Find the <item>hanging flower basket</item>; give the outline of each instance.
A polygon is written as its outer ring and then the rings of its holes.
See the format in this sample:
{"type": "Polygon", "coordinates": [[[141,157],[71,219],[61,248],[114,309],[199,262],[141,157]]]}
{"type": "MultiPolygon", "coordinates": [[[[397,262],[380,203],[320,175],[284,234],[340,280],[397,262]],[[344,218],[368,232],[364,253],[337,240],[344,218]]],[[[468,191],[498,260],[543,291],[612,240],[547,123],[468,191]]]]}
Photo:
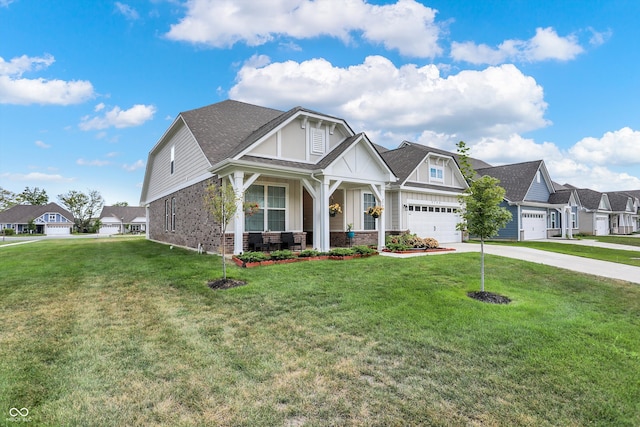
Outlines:
{"type": "Polygon", "coordinates": [[[373,207],[369,207],[366,213],[374,218],[376,218],[380,217],[384,208],[380,206],[371,206],[373,207]]]}
{"type": "Polygon", "coordinates": [[[260,210],[259,204],[256,202],[245,202],[243,205],[245,215],[247,216],[251,216],[256,213],[260,210]]]}
{"type": "Polygon", "coordinates": [[[329,212],[330,216],[335,217],[339,212],[341,215],[342,211],[341,206],[337,203],[336,203],[329,205],[329,212]]]}

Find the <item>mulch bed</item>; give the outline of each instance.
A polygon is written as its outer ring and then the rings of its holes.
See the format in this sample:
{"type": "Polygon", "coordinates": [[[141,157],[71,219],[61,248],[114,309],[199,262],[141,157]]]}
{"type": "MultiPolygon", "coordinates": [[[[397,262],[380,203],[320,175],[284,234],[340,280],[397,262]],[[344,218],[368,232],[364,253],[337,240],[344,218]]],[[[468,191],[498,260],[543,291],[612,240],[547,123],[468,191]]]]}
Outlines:
{"type": "Polygon", "coordinates": [[[232,279],[218,279],[208,282],[208,287],[214,290],[235,288],[236,287],[246,285],[245,281],[236,280],[232,279]]]}
{"type": "Polygon", "coordinates": [[[468,292],[467,294],[469,297],[483,302],[495,304],[507,304],[511,302],[511,301],[508,297],[497,294],[490,292],[475,291],[473,292],[468,292]]]}

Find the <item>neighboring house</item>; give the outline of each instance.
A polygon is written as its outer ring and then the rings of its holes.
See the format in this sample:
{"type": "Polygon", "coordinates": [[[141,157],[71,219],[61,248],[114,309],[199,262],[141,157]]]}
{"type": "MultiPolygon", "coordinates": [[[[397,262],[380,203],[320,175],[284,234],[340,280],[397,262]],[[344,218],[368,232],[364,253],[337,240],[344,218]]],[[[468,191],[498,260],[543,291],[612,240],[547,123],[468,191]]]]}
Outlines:
{"type": "Polygon", "coordinates": [[[390,184],[387,194],[387,208],[390,212],[388,225],[391,230],[408,231],[422,237],[433,237],[440,243],[462,242],[462,234],[456,227],[461,220],[458,213],[460,208],[458,197],[468,186],[458,166],[455,154],[441,150],[405,141],[396,149],[382,152],[382,156],[398,177],[398,182],[390,184]]]}
{"type": "Polygon", "coordinates": [[[500,186],[504,188],[506,192],[502,205],[512,213],[512,220],[500,231],[496,238],[520,241],[525,240],[545,239],[554,236],[571,237],[577,228],[576,219],[576,214],[578,210],[578,196],[570,190],[562,190],[558,195],[543,160],[476,169],[476,173],[480,176],[488,175],[500,180],[500,186]]]}
{"type": "Polygon", "coordinates": [[[634,199],[630,195],[623,192],[608,192],[607,194],[610,204],[612,212],[610,216],[610,226],[611,234],[631,234],[634,230],[634,222],[637,222],[637,207],[634,203],[634,199]]]}
{"type": "Polygon", "coordinates": [[[29,233],[29,223],[32,221],[36,228],[34,232],[38,234],[53,235],[70,235],[74,224],[74,218],[71,213],[57,204],[52,202],[46,205],[16,205],[0,213],[0,229],[13,229],[16,234],[29,233]]]}
{"type": "Polygon", "coordinates": [[[635,233],[640,231],[640,190],[633,190],[629,191],[623,191],[622,193],[629,195],[632,199],[634,205],[635,213],[632,217],[632,232],[635,233]]]}
{"type": "Polygon", "coordinates": [[[124,206],[104,206],[101,212],[100,217],[101,226],[99,232],[101,234],[115,234],[140,233],[146,231],[146,210],[144,207],[124,206]]]}
{"type": "Polygon", "coordinates": [[[579,189],[575,189],[580,201],[580,205],[578,213],[579,233],[590,235],[610,235],[610,216],[612,209],[607,194],[589,189],[579,189]]]}
{"type": "Polygon", "coordinates": [[[147,238],[188,247],[219,252],[220,227],[203,206],[205,188],[212,183],[231,185],[240,197],[237,203],[238,213],[231,221],[224,237],[228,250],[237,253],[248,250],[248,232],[261,233],[264,239],[276,244],[280,242],[282,232],[292,232],[301,243],[323,251],[345,243],[345,230],[350,223],[357,234],[352,244],[373,244],[380,248],[384,246],[386,227],[390,221],[389,210],[385,209],[381,218],[376,219],[365,213],[370,206],[387,207],[386,187],[397,180],[394,173],[365,134],[355,133],[343,119],[298,107],[285,112],[231,100],[180,113],[149,153],[140,203],[147,208],[147,238]],[[243,202],[258,203],[258,209],[250,215],[245,214],[243,202]],[[331,217],[328,206],[337,203],[343,212],[331,217]]]}

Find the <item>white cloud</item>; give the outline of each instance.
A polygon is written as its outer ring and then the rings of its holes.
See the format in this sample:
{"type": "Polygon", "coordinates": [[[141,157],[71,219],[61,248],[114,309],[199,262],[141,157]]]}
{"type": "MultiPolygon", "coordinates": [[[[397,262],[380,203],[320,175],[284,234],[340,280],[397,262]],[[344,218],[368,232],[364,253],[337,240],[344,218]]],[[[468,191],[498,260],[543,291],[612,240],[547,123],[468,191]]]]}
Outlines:
{"type": "Polygon", "coordinates": [[[425,6],[414,0],[399,0],[395,3],[381,6],[369,4],[366,0],[327,0],[321,1],[299,0],[275,0],[257,2],[253,0],[192,0],[187,3],[186,15],[179,23],[172,25],[167,38],[223,48],[230,47],[239,42],[243,42],[250,46],[262,45],[279,37],[302,39],[324,36],[337,38],[349,44],[355,34],[360,34],[365,41],[383,45],[387,49],[397,49],[400,53],[417,57],[433,57],[443,52],[437,43],[441,28],[434,22],[437,11],[425,6]]]}
{"type": "Polygon", "coordinates": [[[97,116],[92,118],[88,116],[83,117],[79,125],[80,129],[87,131],[90,130],[96,130],[110,128],[108,127],[122,128],[138,126],[153,118],[156,111],[156,107],[152,105],[147,105],[137,104],[127,110],[123,110],[117,106],[112,109],[101,116],[97,116]]]}
{"type": "Polygon", "coordinates": [[[87,81],[65,81],[56,79],[50,80],[39,78],[33,79],[23,78],[22,75],[27,72],[37,71],[46,68],[55,62],[54,56],[48,55],[41,57],[29,57],[24,55],[7,62],[0,56],[0,104],[16,104],[20,105],[37,104],[46,104],[67,105],[80,103],[86,101],[94,95],[93,85],[87,81]]]}
{"type": "Polygon", "coordinates": [[[132,7],[126,4],[120,2],[116,2],[115,5],[117,13],[118,12],[124,16],[127,20],[135,20],[139,19],[139,15],[137,11],[132,7]]]}
{"type": "Polygon", "coordinates": [[[122,166],[126,171],[131,172],[145,167],[145,163],[143,160],[139,160],[134,163],[130,165],[129,164],[125,164],[122,166]]]}
{"type": "Polygon", "coordinates": [[[548,122],[543,117],[547,106],[543,98],[543,91],[533,78],[523,75],[514,65],[504,65],[479,71],[465,71],[443,78],[435,65],[417,66],[411,63],[398,68],[389,60],[380,56],[370,56],[361,64],[345,68],[335,67],[324,59],[314,59],[302,62],[289,61],[257,67],[245,64],[237,74],[236,84],[229,92],[231,98],[263,105],[288,109],[297,105],[329,112],[346,118],[359,129],[419,133],[427,129],[435,133],[459,134],[461,138],[498,135],[505,136],[546,126],[548,122]]]}
{"type": "Polygon", "coordinates": [[[81,166],[96,166],[100,167],[103,166],[108,165],[111,163],[109,161],[103,160],[86,160],[82,158],[79,158],[75,163],[81,166]]]}
{"type": "Polygon", "coordinates": [[[640,165],[640,131],[635,131],[628,127],[625,127],[619,130],[605,133],[601,138],[587,137],[579,141],[569,150],[572,156],[580,161],[600,165],[640,165]]]}
{"type": "Polygon", "coordinates": [[[35,145],[38,147],[45,149],[51,148],[51,145],[47,144],[40,140],[36,140],[38,141],[35,141],[35,145]]]}
{"type": "Polygon", "coordinates": [[[495,65],[507,62],[535,62],[549,60],[569,61],[585,51],[574,34],[563,37],[559,36],[552,27],[546,28],[537,28],[535,36],[528,40],[506,40],[496,48],[483,44],[478,45],[473,42],[453,42],[451,46],[451,56],[454,60],[467,62],[475,64],[488,64],[495,65]]]}
{"type": "Polygon", "coordinates": [[[591,36],[589,40],[590,45],[597,47],[607,42],[611,37],[613,33],[610,29],[603,32],[599,32],[594,29],[590,27],[590,28],[586,29],[591,32],[591,36]]]}
{"type": "Polygon", "coordinates": [[[104,109],[105,108],[105,104],[104,103],[100,103],[96,105],[94,109],[95,112],[98,112],[104,109]]]}
{"type": "Polygon", "coordinates": [[[16,0],[0,0],[0,7],[7,7],[16,0]]]}
{"type": "Polygon", "coordinates": [[[482,138],[472,146],[472,156],[483,160],[491,164],[504,164],[515,163],[534,160],[559,158],[563,155],[560,149],[555,144],[550,142],[536,143],[534,140],[525,138],[517,134],[512,134],[507,139],[495,138],[482,138]]]}
{"type": "Polygon", "coordinates": [[[0,177],[5,178],[11,181],[41,181],[46,183],[53,182],[70,182],[75,180],[75,178],[66,178],[59,174],[47,174],[39,172],[32,172],[27,174],[11,173],[6,173],[0,174],[0,177]]]}

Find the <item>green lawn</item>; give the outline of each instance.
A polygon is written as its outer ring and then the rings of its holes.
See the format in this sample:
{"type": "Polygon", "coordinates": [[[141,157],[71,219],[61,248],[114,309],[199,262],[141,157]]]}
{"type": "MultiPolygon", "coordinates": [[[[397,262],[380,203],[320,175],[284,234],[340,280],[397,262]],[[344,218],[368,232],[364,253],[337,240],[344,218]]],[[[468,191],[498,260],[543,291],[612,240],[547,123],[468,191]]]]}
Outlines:
{"type": "Polygon", "coordinates": [[[205,282],[220,276],[220,259],[137,239],[83,239],[39,242],[0,249],[0,419],[12,426],[8,408],[28,408],[30,425],[61,426],[344,425],[523,425],[527,426],[640,425],[640,286],[574,274],[543,266],[487,255],[487,289],[513,298],[511,305],[489,305],[470,299],[465,292],[478,289],[479,253],[398,259],[379,256],[349,261],[320,261],[246,269],[229,266],[230,277],[246,280],[249,285],[223,291],[210,291],[205,282]]]}
{"type": "Polygon", "coordinates": [[[640,247],[635,251],[624,250],[604,248],[577,244],[549,242],[547,241],[537,241],[533,240],[529,241],[514,242],[510,241],[499,241],[495,240],[490,242],[490,244],[495,244],[516,246],[525,247],[570,255],[635,266],[640,267],[640,247]]]}
{"type": "Polygon", "coordinates": [[[620,244],[630,246],[636,246],[640,247],[640,237],[632,236],[613,236],[581,236],[582,239],[591,239],[606,243],[620,244]]]}

